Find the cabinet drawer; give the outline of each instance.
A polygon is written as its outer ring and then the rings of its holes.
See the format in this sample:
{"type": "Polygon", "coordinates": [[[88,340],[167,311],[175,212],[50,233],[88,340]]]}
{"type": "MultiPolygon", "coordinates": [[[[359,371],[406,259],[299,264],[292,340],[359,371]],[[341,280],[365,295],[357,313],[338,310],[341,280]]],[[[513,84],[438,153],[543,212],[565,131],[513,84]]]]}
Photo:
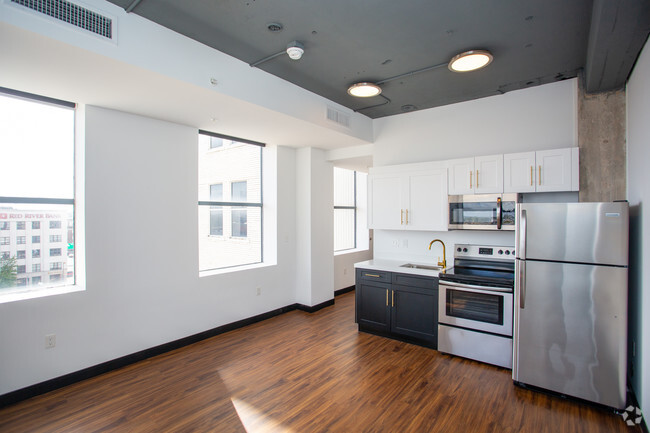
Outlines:
{"type": "Polygon", "coordinates": [[[430,289],[438,289],[438,278],[432,277],[422,277],[416,276],[409,274],[403,274],[394,273],[392,276],[392,283],[394,284],[406,286],[423,288],[430,289]]]}
{"type": "Polygon", "coordinates": [[[391,283],[391,272],[382,271],[367,269],[357,269],[356,277],[360,280],[367,281],[373,281],[391,283]]]}

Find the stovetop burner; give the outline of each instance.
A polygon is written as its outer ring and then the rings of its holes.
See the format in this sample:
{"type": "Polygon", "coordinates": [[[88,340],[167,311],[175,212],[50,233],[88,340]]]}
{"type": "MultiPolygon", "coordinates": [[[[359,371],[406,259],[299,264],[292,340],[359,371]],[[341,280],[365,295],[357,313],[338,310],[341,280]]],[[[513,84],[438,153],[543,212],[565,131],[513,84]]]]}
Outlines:
{"type": "Polygon", "coordinates": [[[459,244],[455,245],[454,266],[439,275],[440,280],[475,285],[504,288],[514,288],[514,251],[512,247],[459,244]],[[504,255],[506,250],[509,255],[504,255]]]}

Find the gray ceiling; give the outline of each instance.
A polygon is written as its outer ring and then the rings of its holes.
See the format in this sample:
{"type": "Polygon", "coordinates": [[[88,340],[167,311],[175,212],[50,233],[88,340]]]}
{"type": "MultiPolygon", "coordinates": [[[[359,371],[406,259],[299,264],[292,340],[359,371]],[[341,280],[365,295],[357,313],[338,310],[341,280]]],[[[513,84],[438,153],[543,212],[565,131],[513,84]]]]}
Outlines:
{"type": "Polygon", "coordinates": [[[583,69],[588,92],[612,90],[623,86],[650,31],[650,0],[321,0],[109,0],[117,5],[250,64],[285,49],[286,44],[296,39],[305,45],[305,55],[295,62],[284,54],[261,64],[259,68],[349,108],[375,118],[479,98],[574,77],[583,69]],[[375,82],[430,66],[447,63],[454,55],[472,49],[488,49],[495,57],[491,65],[479,71],[459,74],[442,67],[388,82],[381,86],[385,97],[357,98],[348,95],[346,91],[351,84],[360,81],[375,82]],[[285,28],[275,34],[267,29],[267,23],[280,22],[285,28]]]}

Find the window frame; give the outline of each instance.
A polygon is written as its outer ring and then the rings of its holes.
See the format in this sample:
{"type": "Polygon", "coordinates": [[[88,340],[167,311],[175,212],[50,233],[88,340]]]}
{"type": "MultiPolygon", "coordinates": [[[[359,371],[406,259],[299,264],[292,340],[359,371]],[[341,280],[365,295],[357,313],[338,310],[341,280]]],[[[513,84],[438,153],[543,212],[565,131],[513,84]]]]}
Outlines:
{"type": "MultiPolygon", "coordinates": [[[[244,263],[216,268],[204,269],[199,269],[199,273],[217,271],[226,269],[252,265],[260,263],[264,263],[264,183],[263,169],[264,171],[263,149],[267,144],[255,141],[212,132],[204,130],[198,130],[198,134],[210,137],[219,138],[239,143],[257,146],[259,147],[260,169],[260,197],[259,202],[212,201],[198,200],[198,206],[220,206],[223,212],[228,208],[232,209],[239,208],[260,208],[260,262],[244,263]]],[[[231,239],[236,240],[245,240],[249,237],[234,237],[231,232],[231,239]]],[[[209,150],[220,149],[226,146],[214,148],[209,148],[209,150]]],[[[224,188],[225,189],[222,185],[222,193],[224,188]]]]}
{"type": "Polygon", "coordinates": [[[357,219],[358,215],[357,204],[357,171],[352,169],[353,173],[353,180],[354,178],[353,186],[353,190],[354,206],[340,206],[334,205],[333,207],[334,211],[338,209],[341,210],[350,209],[354,211],[354,227],[353,238],[354,240],[353,247],[349,248],[345,248],[337,250],[335,248],[334,253],[353,250],[357,248],[357,219]]]}

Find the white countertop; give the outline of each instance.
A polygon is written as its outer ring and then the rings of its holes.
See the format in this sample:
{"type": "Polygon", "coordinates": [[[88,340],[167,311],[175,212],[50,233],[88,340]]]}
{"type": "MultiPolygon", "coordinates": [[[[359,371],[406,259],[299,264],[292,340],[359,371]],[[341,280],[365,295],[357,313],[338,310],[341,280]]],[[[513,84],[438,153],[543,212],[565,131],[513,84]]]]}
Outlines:
{"type": "Polygon", "coordinates": [[[355,268],[371,269],[392,272],[425,276],[432,277],[437,277],[441,271],[424,269],[400,267],[400,266],[408,263],[432,266],[436,266],[438,263],[424,263],[411,261],[399,260],[377,259],[373,259],[353,264],[355,268]]]}

